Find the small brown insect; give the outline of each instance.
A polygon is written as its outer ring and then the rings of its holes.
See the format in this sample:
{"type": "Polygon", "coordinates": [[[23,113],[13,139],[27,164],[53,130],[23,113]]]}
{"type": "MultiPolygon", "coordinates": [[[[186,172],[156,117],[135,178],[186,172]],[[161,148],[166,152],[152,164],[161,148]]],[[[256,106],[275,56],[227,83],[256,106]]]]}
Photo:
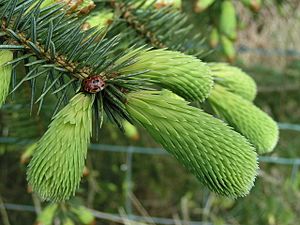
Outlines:
{"type": "Polygon", "coordinates": [[[104,89],[105,85],[105,83],[101,77],[99,76],[94,76],[86,78],[83,82],[83,88],[85,92],[91,93],[95,93],[99,92],[104,89]]]}

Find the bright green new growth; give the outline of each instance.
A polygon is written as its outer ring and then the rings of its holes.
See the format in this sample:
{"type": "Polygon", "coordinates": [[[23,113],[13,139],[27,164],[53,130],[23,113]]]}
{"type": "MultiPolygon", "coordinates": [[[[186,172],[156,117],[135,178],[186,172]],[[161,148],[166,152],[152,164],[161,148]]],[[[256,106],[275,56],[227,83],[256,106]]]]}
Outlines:
{"type": "Polygon", "coordinates": [[[75,207],[76,206],[71,207],[71,211],[76,215],[82,224],[92,224],[92,223],[94,220],[95,219],[93,215],[86,207],[80,205],[75,207]]]}
{"type": "Polygon", "coordinates": [[[279,131],[276,122],[270,117],[250,102],[244,99],[239,96],[229,92],[219,85],[215,85],[215,86],[210,95],[209,100],[215,110],[220,116],[225,118],[226,121],[238,131],[246,137],[256,148],[259,154],[266,153],[272,151],[276,144],[278,140],[279,131]]]}
{"type": "Polygon", "coordinates": [[[52,223],[54,219],[56,211],[58,210],[58,205],[56,204],[50,204],[45,208],[44,208],[42,212],[38,215],[37,222],[37,224],[50,225],[54,224],[52,223]]]}
{"type": "Polygon", "coordinates": [[[109,24],[113,19],[114,15],[112,11],[107,10],[103,10],[100,12],[96,13],[92,13],[89,15],[88,15],[86,20],[84,24],[86,25],[88,29],[97,27],[95,28],[98,30],[99,30],[108,26],[109,24]]]}
{"type": "Polygon", "coordinates": [[[129,65],[123,68],[119,71],[122,74],[132,74],[147,70],[150,70],[135,77],[138,79],[147,79],[154,83],[170,90],[188,100],[195,100],[204,101],[208,96],[213,85],[213,81],[209,67],[204,63],[195,57],[183,54],[183,53],[159,49],[157,50],[148,51],[144,50],[139,53],[133,52],[126,55],[117,61],[117,64],[121,64],[132,57],[136,54],[136,62],[129,65]]]}
{"type": "Polygon", "coordinates": [[[188,105],[186,101],[170,96],[163,94],[158,91],[142,91],[128,94],[127,110],[134,119],[144,126],[154,139],[173,155],[203,183],[208,186],[210,190],[214,191],[219,194],[234,197],[243,196],[247,194],[253,185],[258,170],[257,159],[257,155],[252,146],[243,136],[233,130],[224,123],[199,109],[188,105]]]}
{"type": "Polygon", "coordinates": [[[92,128],[92,109],[93,97],[80,93],[72,98],[67,106],[64,107],[54,118],[47,131],[39,141],[35,150],[27,172],[27,178],[34,191],[38,193],[42,198],[55,201],[60,201],[68,199],[75,194],[75,190],[78,188],[84,167],[84,163],[91,134],[92,128]]]}
{"type": "Polygon", "coordinates": [[[215,82],[221,85],[231,92],[241,96],[242,97],[247,100],[252,101],[256,98],[257,89],[255,81],[247,74],[240,69],[236,67],[234,67],[224,63],[209,63],[208,65],[210,68],[212,72],[212,76],[215,78],[215,82]]]}
{"type": "Polygon", "coordinates": [[[11,79],[12,69],[12,65],[4,65],[12,60],[13,60],[13,54],[11,51],[5,50],[0,50],[0,108],[5,101],[9,92],[10,83],[11,79]]]}

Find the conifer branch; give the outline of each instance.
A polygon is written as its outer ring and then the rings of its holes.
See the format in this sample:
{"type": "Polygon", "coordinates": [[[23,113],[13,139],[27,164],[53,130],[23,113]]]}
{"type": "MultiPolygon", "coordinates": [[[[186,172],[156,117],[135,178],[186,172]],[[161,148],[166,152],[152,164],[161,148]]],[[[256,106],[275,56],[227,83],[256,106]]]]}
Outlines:
{"type": "MultiPolygon", "coordinates": [[[[86,50],[85,57],[89,53],[100,53],[95,50],[108,51],[107,47],[111,47],[117,44],[118,38],[109,41],[104,39],[104,31],[95,33],[96,30],[82,31],[81,27],[82,23],[76,16],[66,15],[67,11],[62,4],[54,4],[44,9],[38,9],[39,4],[30,9],[30,0],[28,0],[4,12],[4,14],[1,18],[1,26],[2,34],[1,36],[7,44],[2,44],[0,48],[4,49],[28,51],[39,60],[43,60],[43,64],[55,64],[63,72],[68,72],[77,79],[83,79],[89,76],[100,75],[95,71],[95,67],[88,62],[82,63],[80,59],[84,58],[80,54],[86,50]],[[26,11],[22,18],[17,17],[24,11],[26,11]],[[8,20],[6,14],[9,14],[11,18],[8,20]],[[20,8],[23,9],[20,13],[20,8]]],[[[2,9],[14,0],[10,0],[0,9],[2,9]]],[[[99,56],[107,56],[103,54],[99,56]]],[[[88,59],[92,59],[91,55],[88,59]]]]}
{"type": "MultiPolygon", "coordinates": [[[[130,29],[134,30],[139,37],[137,40],[144,39],[144,43],[148,43],[155,48],[167,48],[171,50],[179,51],[193,56],[200,57],[209,51],[203,45],[204,41],[203,37],[200,35],[193,36],[190,34],[193,27],[192,25],[187,23],[187,17],[183,14],[169,7],[163,7],[158,9],[153,6],[153,4],[146,3],[146,1],[141,0],[133,1],[127,0],[123,1],[117,0],[111,0],[111,5],[115,11],[119,13],[119,21],[116,20],[113,27],[117,27],[125,21],[126,25],[130,29]]],[[[129,30],[128,33],[132,33],[129,30]]]]}
{"type": "MultiPolygon", "coordinates": [[[[0,86],[0,103],[4,101],[8,93],[10,80],[12,74],[13,93],[25,82],[29,82],[31,90],[30,109],[38,102],[38,112],[41,111],[45,98],[51,92],[58,97],[55,108],[55,115],[47,131],[37,143],[29,167],[27,177],[34,190],[45,199],[63,201],[71,197],[75,192],[80,182],[88,145],[93,131],[97,137],[105,116],[122,130],[124,120],[131,122],[138,122],[167,150],[212,190],[220,194],[235,197],[246,195],[252,186],[258,169],[255,150],[244,135],[261,151],[269,151],[276,144],[278,133],[274,121],[246,100],[253,100],[256,93],[255,81],[236,69],[233,76],[228,73],[235,70],[229,66],[208,65],[197,59],[203,52],[201,38],[197,35],[193,40],[189,38],[192,27],[187,25],[185,16],[168,8],[155,9],[144,0],[109,0],[119,17],[107,30],[96,28],[83,28],[84,21],[80,20],[75,14],[68,14],[64,4],[51,4],[41,7],[45,0],[0,0],[0,54],[5,53],[5,58],[0,58],[0,73],[4,85],[0,86]],[[223,122],[194,107],[190,106],[186,100],[203,102],[208,98],[212,104],[240,134],[234,131],[223,122]],[[16,68],[19,64],[23,66],[25,73],[18,74],[20,82],[16,83],[16,68]],[[154,46],[157,50],[145,49],[145,43],[154,46]],[[59,111],[62,105],[71,96],[73,97],[65,107],[59,111]],[[270,136],[264,131],[265,126],[273,131],[270,136]],[[217,84],[211,94],[214,79],[217,84]],[[256,128],[256,121],[261,121],[260,127],[256,128]],[[127,34],[131,34],[132,39],[128,41],[127,34]],[[132,44],[137,40],[136,46],[132,44]],[[167,47],[171,50],[161,49],[167,47]],[[257,138],[257,133],[262,136],[257,138]]],[[[83,13],[94,5],[83,3],[83,13]]]]}
{"type": "MultiPolygon", "coordinates": [[[[150,70],[133,77],[136,79],[146,79],[148,82],[168,89],[188,100],[193,101],[197,100],[203,102],[208,96],[213,85],[213,79],[209,67],[198,59],[192,56],[186,55],[182,53],[158,49],[156,50],[138,52],[135,57],[137,61],[133,64],[124,67],[119,71],[123,74],[136,74],[146,68],[150,70]]],[[[131,55],[126,55],[117,61],[121,62],[131,55]]]]}
{"type": "MultiPolygon", "coordinates": [[[[45,96],[51,91],[56,95],[61,94],[60,100],[65,99],[71,87],[76,91],[81,90],[89,92],[94,90],[83,88],[83,81],[96,76],[105,86],[105,81],[116,74],[117,69],[121,69],[122,65],[115,66],[114,62],[125,53],[120,54],[117,45],[121,39],[119,35],[106,39],[104,30],[97,31],[93,29],[82,31],[82,21],[75,15],[68,15],[67,10],[64,4],[52,4],[43,8],[39,8],[44,1],[30,0],[20,2],[13,0],[1,0],[0,5],[1,40],[0,45],[0,49],[9,50],[14,51],[14,59],[8,62],[14,68],[22,62],[26,70],[25,77],[22,73],[21,81],[17,84],[14,84],[12,92],[16,91],[23,83],[28,81],[32,84],[36,84],[36,80],[43,80],[44,84],[39,96],[36,96],[36,91],[33,85],[32,103],[39,103],[39,112],[43,104],[45,96]]],[[[117,86],[122,87],[122,83],[117,86]]]]}
{"type": "Polygon", "coordinates": [[[240,69],[236,67],[228,65],[224,63],[208,63],[209,68],[211,69],[211,73],[214,78],[215,82],[216,83],[224,87],[229,91],[242,97],[247,100],[252,101],[255,99],[257,93],[257,89],[256,84],[252,77],[251,77],[240,69]]]}
{"type": "MultiPolygon", "coordinates": [[[[16,50],[19,48],[25,54],[32,56],[34,55],[37,59],[37,60],[41,60],[42,63],[47,64],[54,65],[59,71],[66,72],[75,78],[81,80],[87,78],[90,74],[89,75],[90,68],[86,67],[76,71],[77,66],[76,63],[72,63],[66,60],[66,58],[62,55],[54,55],[54,57],[50,55],[50,52],[45,51],[45,47],[37,41],[36,40],[34,46],[31,38],[26,38],[26,34],[22,33],[16,33],[10,29],[3,25],[1,29],[5,32],[4,39],[10,45],[6,46],[0,46],[0,49],[5,49],[16,50]],[[16,40],[12,40],[12,36],[14,39],[16,40]]],[[[4,22],[1,23],[4,24],[6,23],[4,22]]]]}
{"type": "Polygon", "coordinates": [[[211,190],[222,195],[237,197],[246,195],[252,187],[258,169],[256,152],[252,146],[244,137],[230,128],[224,123],[199,109],[188,105],[187,102],[169,91],[164,92],[152,91],[141,91],[128,94],[128,102],[126,106],[132,117],[146,129],[157,142],[161,144],[169,152],[173,155],[203,183],[207,185],[211,190]]]}
{"type": "Polygon", "coordinates": [[[0,107],[1,107],[5,100],[9,92],[10,83],[11,79],[12,67],[11,65],[7,65],[7,62],[11,61],[13,58],[13,54],[11,51],[5,50],[0,50],[0,74],[1,78],[0,87],[0,107]]]}
{"type": "Polygon", "coordinates": [[[128,3],[119,1],[112,0],[111,3],[112,6],[115,10],[120,12],[120,17],[125,20],[128,25],[132,28],[137,31],[137,33],[143,37],[150,42],[153,47],[158,48],[166,48],[169,46],[167,46],[161,41],[159,39],[155,34],[155,33],[147,29],[146,28],[145,24],[142,23],[137,16],[134,15],[134,10],[128,3]]]}
{"type": "Polygon", "coordinates": [[[226,90],[225,88],[219,85],[215,85],[209,97],[209,102],[212,106],[214,110],[220,117],[225,119],[228,123],[244,136],[255,146],[258,153],[263,154],[272,151],[276,145],[278,141],[279,131],[278,127],[275,121],[264,112],[247,100],[226,90]]]}
{"type": "Polygon", "coordinates": [[[94,99],[92,96],[79,93],[72,98],[67,106],[60,111],[54,118],[47,131],[39,141],[35,150],[27,172],[29,184],[32,185],[33,190],[37,192],[43,199],[50,199],[56,201],[60,201],[68,199],[74,194],[79,184],[82,175],[89,142],[92,130],[92,106],[94,99]]]}

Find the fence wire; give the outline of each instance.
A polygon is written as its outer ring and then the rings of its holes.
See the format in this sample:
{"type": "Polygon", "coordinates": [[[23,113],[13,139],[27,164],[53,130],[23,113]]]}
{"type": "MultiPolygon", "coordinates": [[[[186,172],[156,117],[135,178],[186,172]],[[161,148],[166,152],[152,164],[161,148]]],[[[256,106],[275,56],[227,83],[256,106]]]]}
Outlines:
{"type": "MultiPolygon", "coordinates": [[[[174,219],[158,217],[151,217],[132,215],[127,215],[126,217],[111,213],[107,213],[99,211],[93,209],[89,209],[92,214],[93,214],[95,218],[105,220],[107,220],[120,223],[124,223],[124,220],[135,223],[153,223],[165,225],[172,225],[176,223],[179,224],[185,224],[188,222],[189,225],[211,225],[213,224],[209,222],[197,221],[186,221],[178,219],[174,219]]],[[[35,209],[34,206],[17,204],[5,203],[7,204],[0,204],[0,208],[4,208],[7,210],[18,211],[35,213],[35,209]]]]}

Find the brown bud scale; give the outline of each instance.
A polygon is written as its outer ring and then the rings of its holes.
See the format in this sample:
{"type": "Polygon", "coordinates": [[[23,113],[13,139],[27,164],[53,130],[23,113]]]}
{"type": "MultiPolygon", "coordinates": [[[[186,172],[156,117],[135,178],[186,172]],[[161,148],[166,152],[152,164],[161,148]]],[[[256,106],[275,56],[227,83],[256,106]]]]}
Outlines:
{"type": "Polygon", "coordinates": [[[92,93],[92,94],[97,93],[104,89],[105,85],[105,83],[101,77],[99,76],[94,76],[86,78],[83,82],[83,88],[85,92],[92,93]]]}

